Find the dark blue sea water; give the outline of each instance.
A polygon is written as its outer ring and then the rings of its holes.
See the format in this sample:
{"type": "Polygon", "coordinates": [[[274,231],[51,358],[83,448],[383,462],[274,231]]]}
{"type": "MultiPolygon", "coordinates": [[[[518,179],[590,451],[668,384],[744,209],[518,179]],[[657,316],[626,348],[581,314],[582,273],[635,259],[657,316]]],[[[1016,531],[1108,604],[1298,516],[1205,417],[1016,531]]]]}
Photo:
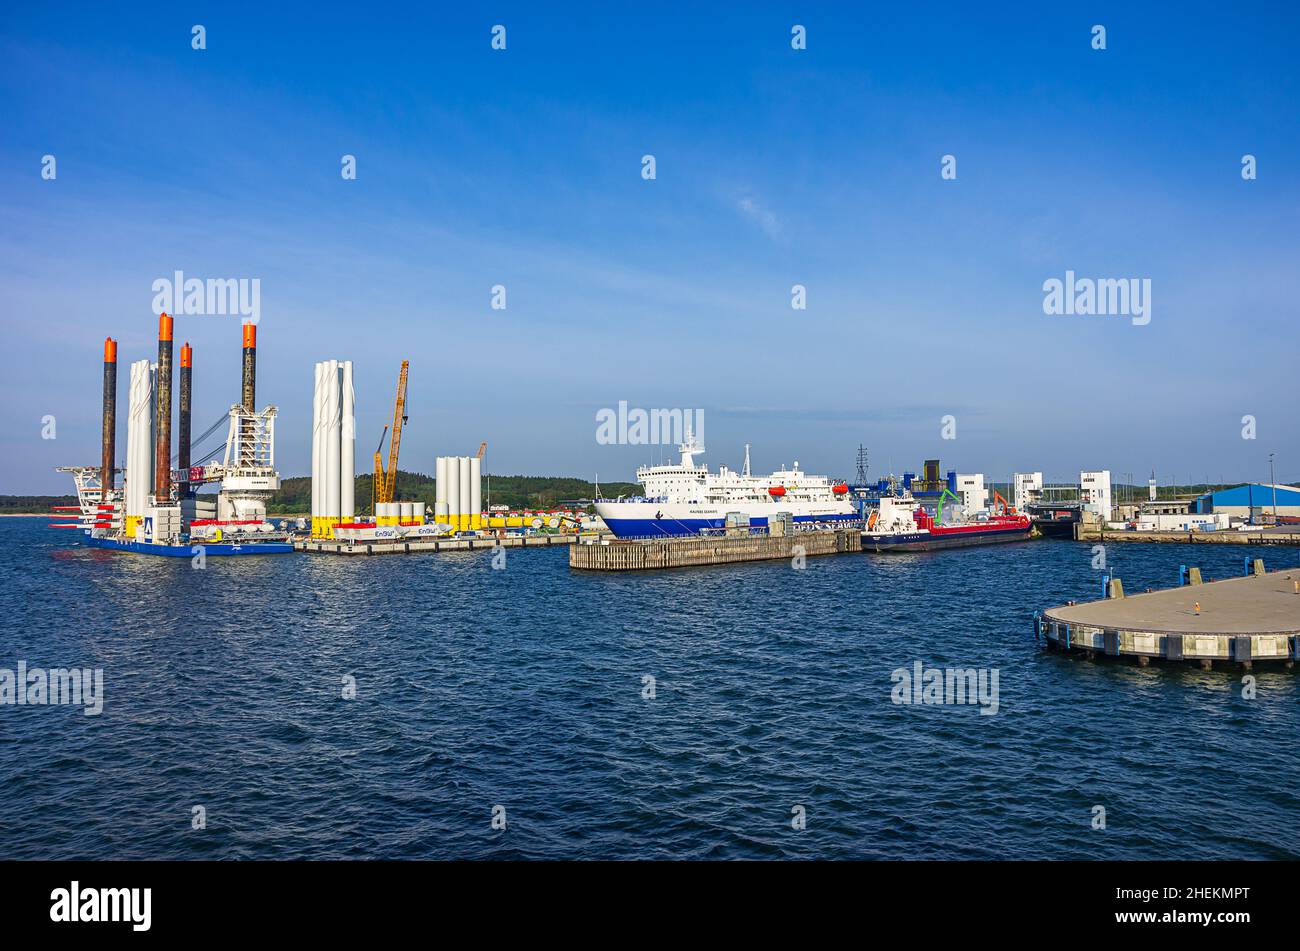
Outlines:
{"type": "MultiPolygon", "coordinates": [[[[1033,610],[1101,591],[1089,545],[1050,541],[928,554],[815,558],[800,572],[781,562],[637,575],[574,574],[564,549],[511,551],[499,572],[486,552],[354,559],[300,555],[191,562],[91,551],[39,520],[0,519],[0,665],[103,667],[106,705],[97,718],[72,707],[0,706],[0,858],[1300,858],[1299,671],[1257,668],[1258,697],[1243,700],[1241,671],[1094,662],[1044,652],[1031,638],[1033,610]],[[999,713],[986,717],[977,706],[902,706],[891,703],[892,670],[923,664],[999,669],[999,713]],[[356,677],[356,700],[342,699],[344,675],[356,677]],[[206,809],[206,829],[191,828],[192,807],[206,809]],[[1106,829],[1092,829],[1094,805],[1106,808],[1106,829]],[[806,830],[792,829],[793,807],[805,808],[806,830]],[[643,699],[643,676],[656,677],[655,699],[643,699]],[[491,828],[496,806],[505,808],[506,829],[491,828]]],[[[1300,564],[1296,549],[1111,544],[1108,560],[1130,591],[1176,583],[1179,563],[1197,564],[1214,577],[1241,572],[1242,557],[1260,555],[1274,568],[1300,564]]]]}

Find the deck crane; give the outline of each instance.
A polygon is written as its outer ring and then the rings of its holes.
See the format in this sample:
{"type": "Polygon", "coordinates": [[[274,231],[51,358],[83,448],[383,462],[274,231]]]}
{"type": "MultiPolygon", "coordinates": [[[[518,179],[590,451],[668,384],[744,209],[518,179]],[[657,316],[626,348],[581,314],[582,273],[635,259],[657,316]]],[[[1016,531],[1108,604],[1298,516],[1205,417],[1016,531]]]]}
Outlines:
{"type": "Polygon", "coordinates": [[[948,498],[961,505],[962,499],[945,486],[939,498],[935,522],[943,526],[942,514],[945,502],[948,498]]]}
{"type": "Polygon", "coordinates": [[[402,427],[408,419],[405,413],[406,393],[408,378],[409,361],[404,360],[401,364],[397,388],[393,421],[391,427],[391,438],[387,471],[384,471],[381,455],[384,437],[390,430],[386,427],[374,456],[374,467],[372,487],[373,504],[392,502],[394,493],[402,427]]]}

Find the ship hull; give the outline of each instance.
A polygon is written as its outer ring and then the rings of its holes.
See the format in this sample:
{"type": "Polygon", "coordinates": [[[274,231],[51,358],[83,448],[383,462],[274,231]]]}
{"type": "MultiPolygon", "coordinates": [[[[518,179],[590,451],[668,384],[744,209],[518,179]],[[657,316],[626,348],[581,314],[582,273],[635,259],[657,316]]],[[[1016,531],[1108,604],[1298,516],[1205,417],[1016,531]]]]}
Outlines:
{"type": "Polygon", "coordinates": [[[192,557],[202,552],[204,557],[277,554],[293,552],[293,544],[288,542],[267,542],[243,544],[194,542],[190,545],[166,545],[130,540],[88,536],[84,541],[89,547],[166,557],[192,557]]]}
{"type": "Polygon", "coordinates": [[[862,550],[869,552],[903,552],[926,551],[1024,541],[1030,538],[1032,526],[1022,526],[979,528],[964,528],[944,531],[938,534],[925,531],[919,531],[891,534],[862,533],[862,550]]]}
{"type": "Polygon", "coordinates": [[[725,527],[726,515],[731,512],[743,512],[749,516],[751,528],[767,527],[768,515],[788,511],[798,525],[825,523],[829,525],[855,521],[859,517],[851,503],[790,503],[784,504],[716,506],[690,503],[612,502],[595,504],[596,512],[617,537],[667,537],[695,535],[706,529],[721,529],[725,527]]]}

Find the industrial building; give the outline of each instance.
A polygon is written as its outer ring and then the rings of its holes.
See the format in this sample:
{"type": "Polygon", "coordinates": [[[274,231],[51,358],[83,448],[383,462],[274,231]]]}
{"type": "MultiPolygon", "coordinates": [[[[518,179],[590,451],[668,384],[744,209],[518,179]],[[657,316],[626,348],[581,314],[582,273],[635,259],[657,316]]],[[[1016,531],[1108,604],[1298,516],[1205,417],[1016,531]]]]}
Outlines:
{"type": "Polygon", "coordinates": [[[955,470],[949,470],[945,478],[940,476],[940,464],[938,459],[924,460],[922,475],[919,479],[914,472],[905,471],[902,480],[903,488],[909,491],[918,499],[937,499],[945,492],[957,494],[957,474],[955,470]]]}
{"type": "Polygon", "coordinates": [[[1042,472],[1014,473],[1013,502],[1017,511],[1027,511],[1029,503],[1038,501],[1044,487],[1042,472]]]}
{"type": "Polygon", "coordinates": [[[971,513],[986,511],[988,507],[988,489],[986,488],[983,474],[960,474],[956,474],[956,493],[961,499],[964,512],[971,513]]]}
{"type": "Polygon", "coordinates": [[[1195,514],[1224,514],[1258,523],[1272,517],[1276,513],[1279,519],[1300,518],[1300,489],[1295,486],[1249,483],[1204,494],[1194,499],[1190,507],[1195,514]]]}
{"type": "Polygon", "coordinates": [[[1112,516],[1112,503],[1111,478],[1109,470],[1080,473],[1080,501],[1084,511],[1092,512],[1104,520],[1109,520],[1112,516]]]}

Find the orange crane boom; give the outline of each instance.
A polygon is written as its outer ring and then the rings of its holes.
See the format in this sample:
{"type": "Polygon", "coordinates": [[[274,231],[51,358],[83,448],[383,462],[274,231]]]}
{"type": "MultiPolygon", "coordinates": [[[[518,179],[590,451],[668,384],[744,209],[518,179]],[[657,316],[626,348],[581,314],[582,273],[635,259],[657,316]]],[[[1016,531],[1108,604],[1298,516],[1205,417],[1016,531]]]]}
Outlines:
{"type": "Polygon", "coordinates": [[[401,435],[403,425],[406,421],[405,408],[409,361],[403,360],[400,369],[391,434],[390,451],[384,489],[384,502],[392,502],[394,492],[401,435]]]}
{"type": "Polygon", "coordinates": [[[381,497],[384,490],[384,477],[381,453],[384,439],[389,431],[386,424],[373,457],[372,494],[372,514],[378,515],[374,507],[376,503],[384,501],[381,497]]]}

